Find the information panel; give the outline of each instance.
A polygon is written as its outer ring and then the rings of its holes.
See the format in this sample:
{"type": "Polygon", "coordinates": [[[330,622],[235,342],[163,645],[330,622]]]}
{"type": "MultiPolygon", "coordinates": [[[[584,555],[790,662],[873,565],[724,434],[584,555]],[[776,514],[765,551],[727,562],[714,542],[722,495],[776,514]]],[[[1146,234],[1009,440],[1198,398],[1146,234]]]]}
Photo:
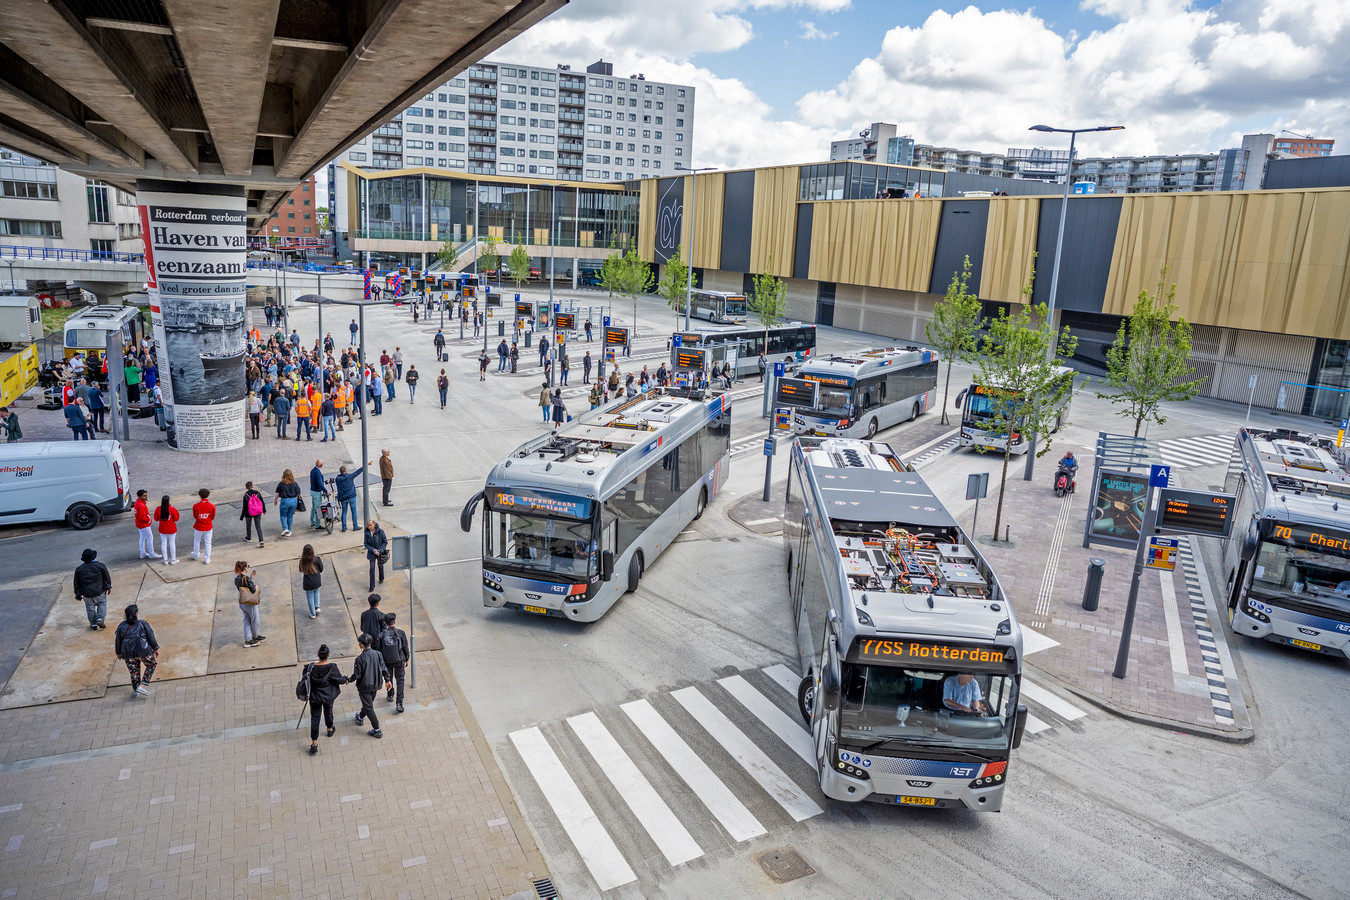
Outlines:
{"type": "Polygon", "coordinates": [[[1102,469],[1099,473],[1092,507],[1089,540],[1094,542],[1133,545],[1138,542],[1145,507],[1149,476],[1147,472],[1130,472],[1102,469]]]}
{"type": "Polygon", "coordinates": [[[534,314],[534,309],[533,304],[526,302],[518,302],[516,305],[516,318],[525,319],[533,318],[534,314]]]}
{"type": "Polygon", "coordinates": [[[1231,515],[1235,499],[1232,495],[1164,488],[1160,492],[1157,523],[1159,529],[1176,532],[1226,538],[1230,536],[1232,524],[1231,515]]]}
{"type": "Polygon", "coordinates": [[[607,327],[605,330],[605,346],[609,347],[614,346],[626,346],[628,341],[628,329],[620,327],[607,327]]]}
{"type": "Polygon", "coordinates": [[[542,512],[582,519],[590,518],[591,501],[572,497],[550,495],[539,492],[515,490],[517,491],[493,491],[489,502],[494,509],[527,512],[542,512]]]}
{"type": "Polygon", "coordinates": [[[576,326],[575,314],[567,313],[560,313],[555,316],[555,324],[558,329],[563,330],[574,330],[576,326]]]}
{"type": "Polygon", "coordinates": [[[784,377],[777,380],[775,391],[775,405],[803,408],[814,408],[817,403],[817,392],[818,388],[816,382],[803,378],[784,377]]]}
{"type": "Polygon", "coordinates": [[[680,372],[701,371],[705,370],[705,351],[695,348],[680,348],[675,351],[674,364],[675,370],[680,372]]]}

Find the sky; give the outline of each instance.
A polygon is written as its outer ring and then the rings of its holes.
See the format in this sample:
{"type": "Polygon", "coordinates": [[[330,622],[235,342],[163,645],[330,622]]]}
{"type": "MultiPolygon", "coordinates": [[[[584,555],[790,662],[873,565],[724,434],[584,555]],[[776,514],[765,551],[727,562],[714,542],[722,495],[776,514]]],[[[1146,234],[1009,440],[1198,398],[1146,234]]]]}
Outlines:
{"type": "Polygon", "coordinates": [[[1125,131],[1081,136],[1079,156],[1209,152],[1239,145],[1243,133],[1289,131],[1338,139],[1337,153],[1350,151],[1350,0],[1060,0],[1034,5],[925,5],[892,0],[571,0],[570,4],[492,55],[493,59],[543,65],[570,63],[576,71],[601,58],[614,63],[614,74],[643,73],[650,79],[696,86],[693,166],[744,167],[828,160],[830,140],[853,136],[873,122],[889,122],[918,142],[989,152],[1032,146],[1067,147],[1067,136],[1028,134],[1028,126],[1041,123],[1057,127],[1124,125],[1125,131]]]}

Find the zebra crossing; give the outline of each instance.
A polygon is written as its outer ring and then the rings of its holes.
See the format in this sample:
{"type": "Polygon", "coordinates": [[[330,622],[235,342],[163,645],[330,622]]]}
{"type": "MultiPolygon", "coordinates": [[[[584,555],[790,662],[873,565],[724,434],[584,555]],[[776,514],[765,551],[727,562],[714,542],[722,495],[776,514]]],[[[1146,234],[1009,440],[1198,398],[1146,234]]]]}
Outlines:
{"type": "Polygon", "coordinates": [[[1165,439],[1159,442],[1159,454],[1164,462],[1176,468],[1185,468],[1223,464],[1229,462],[1234,446],[1234,434],[1224,433],[1165,439]]]}
{"type": "MultiPolygon", "coordinates": [[[[761,837],[823,814],[828,803],[816,784],[814,740],[799,716],[796,696],[799,677],[785,665],[775,664],[664,692],[513,731],[508,737],[517,757],[506,756],[508,772],[518,774],[517,760],[529,777],[516,791],[524,810],[542,832],[554,823],[562,828],[551,849],[575,857],[601,893],[638,881],[643,867],[685,865],[715,851],[761,837]]],[[[1083,710],[1024,678],[1022,700],[1039,715],[1029,715],[1026,732],[1031,737],[1087,716],[1083,710]]]]}

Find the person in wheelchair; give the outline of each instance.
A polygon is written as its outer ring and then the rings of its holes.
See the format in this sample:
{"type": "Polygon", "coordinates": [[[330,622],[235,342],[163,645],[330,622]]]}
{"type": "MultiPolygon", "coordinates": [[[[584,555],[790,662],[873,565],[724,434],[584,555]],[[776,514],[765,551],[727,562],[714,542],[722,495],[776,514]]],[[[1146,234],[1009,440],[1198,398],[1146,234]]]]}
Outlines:
{"type": "Polygon", "coordinates": [[[988,716],[992,714],[983,698],[980,686],[972,674],[964,673],[950,676],[944,680],[943,691],[943,706],[954,715],[969,716],[988,716]]]}

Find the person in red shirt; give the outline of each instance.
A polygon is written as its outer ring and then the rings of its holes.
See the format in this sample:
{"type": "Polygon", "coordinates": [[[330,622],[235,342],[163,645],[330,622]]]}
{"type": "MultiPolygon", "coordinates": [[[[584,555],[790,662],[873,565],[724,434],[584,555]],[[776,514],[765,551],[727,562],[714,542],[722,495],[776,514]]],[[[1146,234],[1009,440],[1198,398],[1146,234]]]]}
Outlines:
{"type": "Polygon", "coordinates": [[[193,527],[193,549],[190,557],[196,561],[199,557],[199,549],[205,548],[202,554],[203,564],[209,564],[212,544],[213,530],[213,522],[216,512],[216,506],[208,500],[210,490],[202,488],[198,493],[200,499],[192,508],[194,522],[193,527]]]}
{"type": "Polygon", "coordinates": [[[135,526],[138,530],[139,538],[138,554],[140,559],[152,559],[156,557],[154,547],[150,513],[148,506],[148,491],[139,489],[136,494],[136,499],[133,505],[135,526]]]}
{"type": "Polygon", "coordinates": [[[161,539],[161,554],[165,565],[177,565],[176,546],[177,523],[180,517],[179,513],[170,503],[169,495],[164,495],[159,506],[155,509],[154,518],[157,523],[161,539]]]}

